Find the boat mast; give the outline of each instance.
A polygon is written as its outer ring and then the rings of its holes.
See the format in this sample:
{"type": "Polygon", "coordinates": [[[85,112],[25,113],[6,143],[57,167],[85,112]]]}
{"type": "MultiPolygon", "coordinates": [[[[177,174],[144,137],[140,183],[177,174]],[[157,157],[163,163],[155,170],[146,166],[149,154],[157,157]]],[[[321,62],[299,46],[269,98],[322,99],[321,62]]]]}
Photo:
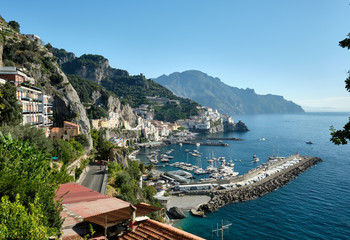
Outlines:
{"type": "Polygon", "coordinates": [[[229,228],[232,224],[233,223],[231,223],[224,225],[223,224],[223,218],[222,220],[222,225],[220,229],[219,227],[219,223],[217,223],[217,229],[213,230],[212,231],[212,232],[216,232],[216,236],[219,237],[219,231],[221,231],[221,239],[223,240],[224,238],[224,230],[229,228]]]}

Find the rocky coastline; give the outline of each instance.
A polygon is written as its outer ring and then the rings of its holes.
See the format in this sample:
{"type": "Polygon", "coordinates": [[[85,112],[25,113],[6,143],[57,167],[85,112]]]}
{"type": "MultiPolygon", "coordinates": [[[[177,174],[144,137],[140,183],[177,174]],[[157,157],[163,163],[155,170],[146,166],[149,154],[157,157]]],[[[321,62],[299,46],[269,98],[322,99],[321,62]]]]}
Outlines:
{"type": "Polygon", "coordinates": [[[218,190],[212,193],[211,199],[208,203],[200,205],[196,211],[211,212],[215,211],[229,203],[242,202],[251,200],[260,197],[277,189],[284,186],[290,181],[294,179],[303,172],[309,169],[313,166],[322,161],[322,159],[315,157],[307,157],[306,159],[295,166],[291,167],[291,168],[268,177],[262,181],[246,186],[235,189],[223,190],[218,190]]]}

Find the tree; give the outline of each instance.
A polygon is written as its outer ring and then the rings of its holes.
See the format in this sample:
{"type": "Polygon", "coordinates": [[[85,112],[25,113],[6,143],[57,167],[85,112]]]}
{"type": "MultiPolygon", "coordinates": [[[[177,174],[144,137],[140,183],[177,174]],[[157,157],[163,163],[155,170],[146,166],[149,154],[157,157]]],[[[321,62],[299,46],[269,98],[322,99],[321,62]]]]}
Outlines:
{"type": "MultiPolygon", "coordinates": [[[[0,114],[1,116],[1,112],[5,107],[6,106],[2,103],[0,103],[0,114]]],[[[0,90],[0,98],[3,98],[3,95],[1,89],[0,90]]]]}
{"type": "MultiPolygon", "coordinates": [[[[331,130],[331,136],[332,136],[330,140],[335,144],[338,145],[342,144],[343,145],[347,144],[350,139],[350,119],[349,117],[349,122],[345,124],[342,130],[334,130],[336,129],[332,126],[330,130],[331,130]]],[[[345,48],[350,49],[350,32],[345,39],[339,42],[339,45],[343,48],[345,48]]],[[[349,93],[350,91],[350,71],[348,71],[349,76],[348,77],[345,81],[346,86],[345,87],[349,93]]]]}
{"type": "Polygon", "coordinates": [[[34,126],[28,126],[30,125],[22,126],[10,126],[6,125],[1,127],[0,128],[0,132],[2,132],[2,134],[6,135],[10,133],[12,137],[18,139],[22,141],[28,141],[32,143],[36,148],[41,150],[47,153],[50,153],[53,149],[53,147],[52,140],[47,138],[46,137],[42,129],[41,128],[37,128],[34,126]]]}
{"type": "MultiPolygon", "coordinates": [[[[27,217],[21,209],[20,217],[27,221],[31,222],[37,218],[30,215],[34,214],[41,220],[36,222],[40,225],[52,229],[55,235],[58,235],[63,221],[60,217],[61,204],[54,200],[57,188],[62,181],[62,176],[67,174],[63,172],[59,172],[49,166],[50,157],[36,148],[29,141],[23,142],[17,139],[13,139],[10,135],[5,136],[0,133],[0,196],[3,200],[1,204],[6,207],[8,204],[12,210],[19,208],[23,205],[29,215],[27,217]],[[32,203],[37,207],[32,210],[32,203]],[[16,204],[12,206],[8,201],[16,204]]],[[[22,227],[18,225],[13,225],[11,231],[16,232],[16,227],[19,232],[22,227]]],[[[14,237],[17,239],[27,239],[25,236],[21,237],[14,237]]],[[[2,219],[2,221],[7,221],[2,219]]]]}
{"type": "Polygon", "coordinates": [[[0,104],[4,107],[0,113],[0,125],[5,125],[3,124],[12,125],[17,125],[21,123],[22,121],[22,110],[20,105],[18,104],[16,96],[16,88],[9,83],[5,83],[7,84],[0,86],[0,90],[2,93],[3,97],[0,98],[0,104]]]}
{"type": "Polygon", "coordinates": [[[0,203],[0,239],[34,239],[32,240],[41,239],[47,239],[51,236],[55,234],[55,230],[48,227],[43,224],[42,220],[43,214],[41,206],[38,203],[38,198],[35,199],[34,203],[29,203],[29,208],[27,208],[21,203],[19,194],[17,194],[14,202],[10,201],[8,196],[2,197],[0,203]]]}
{"type": "Polygon", "coordinates": [[[18,22],[14,21],[10,21],[8,24],[15,30],[18,32],[20,32],[20,26],[18,22]]]}

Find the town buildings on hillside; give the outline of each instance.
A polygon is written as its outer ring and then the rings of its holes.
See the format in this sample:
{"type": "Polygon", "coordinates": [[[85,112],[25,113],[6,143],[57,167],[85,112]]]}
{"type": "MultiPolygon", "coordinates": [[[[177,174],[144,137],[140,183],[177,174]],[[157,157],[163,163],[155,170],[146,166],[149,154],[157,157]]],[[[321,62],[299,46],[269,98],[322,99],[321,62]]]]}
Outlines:
{"type": "Polygon", "coordinates": [[[193,116],[192,116],[188,119],[183,119],[176,121],[176,124],[186,129],[190,130],[194,130],[209,131],[212,126],[212,125],[225,123],[229,123],[233,124],[234,122],[233,118],[230,116],[224,114],[220,114],[216,109],[213,109],[209,107],[199,107],[201,106],[197,107],[199,111],[199,115],[193,116]]]}
{"type": "Polygon", "coordinates": [[[76,124],[66,121],[64,121],[64,126],[62,127],[55,127],[51,128],[50,134],[50,138],[57,139],[69,140],[69,139],[74,137],[80,134],[80,128],[78,124],[76,124]]]}
{"type": "Polygon", "coordinates": [[[36,86],[35,79],[31,77],[24,73],[21,69],[14,67],[0,67],[0,84],[4,84],[7,82],[11,84],[16,87],[16,93],[17,99],[21,106],[23,118],[22,122],[23,126],[27,124],[41,127],[45,129],[52,125],[52,121],[50,117],[53,115],[52,106],[52,100],[51,96],[44,94],[41,89],[36,86]]]}

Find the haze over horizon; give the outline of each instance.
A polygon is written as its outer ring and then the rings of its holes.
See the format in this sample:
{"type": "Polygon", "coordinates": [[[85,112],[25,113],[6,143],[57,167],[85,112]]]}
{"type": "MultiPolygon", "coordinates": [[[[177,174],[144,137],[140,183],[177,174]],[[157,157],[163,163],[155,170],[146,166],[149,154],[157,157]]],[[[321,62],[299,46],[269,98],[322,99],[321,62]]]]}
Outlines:
{"type": "Polygon", "coordinates": [[[234,1],[224,0],[219,2],[210,0],[196,1],[181,0],[174,2],[157,0],[145,1],[110,1],[103,4],[91,1],[60,1],[60,3],[43,1],[4,1],[0,14],[7,22],[13,20],[20,24],[21,33],[31,33],[40,36],[45,43],[50,43],[57,48],[63,48],[79,56],[88,53],[101,55],[109,59],[111,67],[127,70],[131,74],[143,73],[147,78],[155,78],[161,75],[190,70],[199,70],[219,79],[228,85],[241,88],[253,88],[257,94],[271,94],[280,95],[300,105],[307,111],[350,111],[350,93],[346,91],[344,82],[350,69],[350,51],[338,46],[338,42],[344,39],[349,32],[350,12],[349,2],[344,0],[336,1],[304,1],[298,0],[288,3],[275,0],[261,1],[234,1]]]}

